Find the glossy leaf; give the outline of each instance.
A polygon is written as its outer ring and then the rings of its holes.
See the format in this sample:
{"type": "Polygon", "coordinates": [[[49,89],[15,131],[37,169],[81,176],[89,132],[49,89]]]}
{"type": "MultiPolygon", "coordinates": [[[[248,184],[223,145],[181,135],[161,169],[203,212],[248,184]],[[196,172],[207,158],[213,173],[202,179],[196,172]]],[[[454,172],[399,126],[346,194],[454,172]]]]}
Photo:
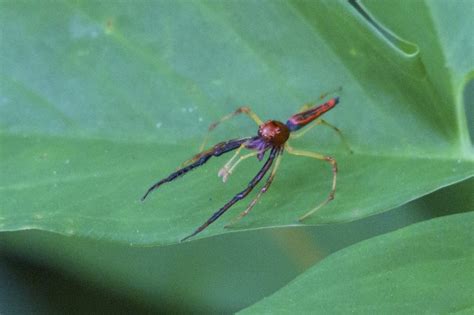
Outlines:
{"type": "MultiPolygon", "coordinates": [[[[153,313],[180,313],[231,314],[243,309],[274,293],[300,274],[332,253],[371,237],[391,232],[407,225],[437,217],[456,212],[464,212],[474,209],[474,177],[461,183],[449,186],[396,209],[352,222],[314,227],[280,228],[245,231],[178,245],[143,247],[75,237],[67,237],[46,232],[30,230],[0,233],[0,300],[9,301],[1,305],[2,313],[8,314],[25,313],[25,304],[38,312],[38,300],[45,300],[45,313],[64,313],[64,310],[75,309],[77,313],[91,313],[90,309],[99,307],[98,313],[110,307],[111,302],[95,303],[96,297],[89,301],[87,295],[77,290],[76,281],[104,289],[97,298],[112,297],[118,293],[132,301],[138,299],[141,306],[154,306],[153,313]],[[51,279],[51,272],[27,271],[37,276],[19,276],[25,268],[18,260],[38,264],[66,275],[67,281],[62,285],[51,279]],[[24,292],[12,289],[12,282],[23,288],[24,292]],[[6,255],[8,264],[1,264],[6,255]]],[[[431,233],[432,243],[437,243],[439,235],[431,233]]],[[[128,301],[121,297],[122,303],[113,303],[114,307],[128,301]]],[[[437,294],[437,286],[432,286],[433,295],[437,294]]],[[[457,230],[451,228],[450,233],[457,234],[457,230]]],[[[326,272],[339,272],[335,269],[326,272]]],[[[381,282],[383,288],[387,283],[381,282]]]]}
{"type": "Polygon", "coordinates": [[[474,264],[473,250],[474,246],[474,211],[435,219],[421,223],[353,245],[330,256],[297,278],[278,292],[240,313],[244,314],[292,314],[296,313],[353,314],[381,313],[386,314],[415,313],[440,313],[471,312],[474,308],[474,274],[471,269],[474,264]]]}
{"type": "MultiPolygon", "coordinates": [[[[458,23],[446,23],[442,14],[445,3],[429,3],[415,11],[408,6],[387,11],[418,30],[408,39],[391,36],[380,22],[369,22],[356,8],[345,1],[297,2],[276,1],[124,2],[2,2],[0,10],[1,36],[0,163],[0,230],[38,229],[67,234],[115,240],[136,244],[163,244],[175,242],[189,233],[243,187],[262,164],[254,160],[243,163],[225,186],[220,183],[215,174],[227,158],[215,159],[201,169],[157,191],[143,204],[138,200],[151,183],[167,175],[196,152],[209,124],[240,105],[249,104],[261,117],[285,120],[304,103],[317,101],[320,94],[342,85],[341,104],[324,117],[343,131],[355,153],[349,155],[334,133],[319,126],[293,146],[333,155],[339,162],[338,189],[335,201],[307,220],[307,225],[353,220],[384,211],[473,175],[474,169],[472,149],[468,137],[461,96],[472,63],[457,60],[470,42],[459,40],[455,46],[446,34],[461,38],[470,36],[462,21],[468,20],[462,2],[456,9],[458,23]]],[[[332,175],[327,164],[285,154],[282,167],[273,186],[253,212],[234,228],[240,229],[295,224],[297,218],[327,196],[332,175]]],[[[242,117],[216,130],[213,141],[256,134],[256,127],[242,117]]],[[[223,225],[243,209],[248,200],[235,207],[201,236],[224,234],[223,225]]]]}

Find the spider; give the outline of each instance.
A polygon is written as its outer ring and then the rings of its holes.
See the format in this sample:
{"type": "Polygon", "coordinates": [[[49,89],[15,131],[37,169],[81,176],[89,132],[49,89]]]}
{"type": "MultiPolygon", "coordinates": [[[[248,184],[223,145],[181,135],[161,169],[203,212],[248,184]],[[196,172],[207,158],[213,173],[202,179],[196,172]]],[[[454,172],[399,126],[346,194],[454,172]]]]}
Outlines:
{"type": "Polygon", "coordinates": [[[209,132],[200,148],[201,152],[183,163],[179,169],[168,176],[152,185],[141,199],[143,202],[149,194],[163,184],[170,182],[207,162],[213,156],[217,157],[228,152],[236,150],[232,158],[220,169],[218,174],[224,182],[242,160],[255,156],[261,161],[264,157],[267,151],[269,151],[268,157],[260,170],[250,182],[246,188],[237,194],[192,233],[180,241],[184,241],[200,233],[216,220],[237,202],[245,198],[271,169],[270,173],[264,185],[244,211],[226,226],[227,227],[247,215],[261,197],[269,188],[274,179],[275,175],[280,163],[281,157],[284,151],[297,156],[303,156],[325,161],[331,165],[333,174],[331,190],[326,199],[311,210],[299,218],[300,222],[334,199],[336,189],[337,163],[334,158],[317,153],[295,149],[288,144],[288,140],[300,137],[313,127],[319,125],[325,125],[336,131],[348,149],[352,152],[345,141],[339,129],[318,117],[335,107],[339,101],[339,97],[335,97],[318,106],[308,107],[288,119],[286,123],[275,120],[262,121],[249,107],[244,106],[225,116],[209,126],[209,132]],[[234,139],[218,143],[207,150],[203,150],[211,132],[219,124],[239,114],[245,114],[259,125],[257,136],[234,139]],[[244,148],[253,151],[236,159],[240,152],[244,148]],[[312,122],[315,122],[303,131],[295,132],[312,122]]]}

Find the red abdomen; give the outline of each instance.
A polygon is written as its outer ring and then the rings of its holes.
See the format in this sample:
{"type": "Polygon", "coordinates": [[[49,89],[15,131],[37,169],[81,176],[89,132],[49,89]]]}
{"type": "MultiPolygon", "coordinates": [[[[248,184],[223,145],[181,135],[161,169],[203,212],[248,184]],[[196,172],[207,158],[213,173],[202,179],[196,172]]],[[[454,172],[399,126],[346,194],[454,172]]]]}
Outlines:
{"type": "Polygon", "coordinates": [[[298,113],[290,117],[286,123],[286,124],[290,131],[294,131],[299,129],[318,118],[323,114],[331,109],[337,105],[339,101],[339,97],[336,97],[329,100],[323,104],[300,113],[298,113]]]}

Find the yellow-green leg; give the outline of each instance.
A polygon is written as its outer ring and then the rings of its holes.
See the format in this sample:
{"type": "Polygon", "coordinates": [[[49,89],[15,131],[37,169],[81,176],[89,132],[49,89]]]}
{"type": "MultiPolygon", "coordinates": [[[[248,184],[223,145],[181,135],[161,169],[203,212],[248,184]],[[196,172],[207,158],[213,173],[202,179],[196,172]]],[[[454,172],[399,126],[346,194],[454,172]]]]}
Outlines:
{"type": "MultiPolygon", "coordinates": [[[[340,86],[336,88],[320,95],[319,98],[319,100],[321,100],[325,98],[329,95],[342,91],[342,86],[340,86]]],[[[315,104],[311,104],[307,103],[300,108],[298,112],[302,112],[307,110],[315,106],[315,104]]]]}
{"type": "Polygon", "coordinates": [[[290,135],[290,139],[296,139],[302,136],[308,132],[310,130],[316,126],[321,125],[326,126],[332,129],[337,133],[341,140],[341,141],[349,152],[351,153],[353,152],[344,136],[340,130],[340,129],[333,125],[322,119],[317,119],[311,124],[305,127],[303,130],[295,132],[290,135]]]}
{"type": "Polygon", "coordinates": [[[200,151],[202,151],[206,145],[212,131],[213,130],[220,124],[225,121],[230,119],[240,114],[244,114],[251,118],[257,125],[261,125],[263,122],[250,108],[246,106],[243,106],[238,108],[233,112],[231,113],[226,115],[217,121],[211,124],[208,129],[208,133],[200,147],[200,151]]]}
{"type": "Polygon", "coordinates": [[[209,139],[211,132],[221,123],[232,118],[237,115],[241,114],[245,114],[253,120],[258,125],[263,123],[261,119],[247,106],[243,106],[238,108],[232,113],[226,115],[217,121],[211,124],[208,129],[208,132],[199,148],[200,153],[197,154],[190,159],[182,163],[180,167],[184,167],[196,161],[201,157],[206,154],[209,150],[203,151],[209,139]]]}
{"type": "Polygon", "coordinates": [[[314,152],[299,150],[293,148],[287,144],[285,147],[288,153],[299,156],[303,156],[325,161],[331,164],[333,176],[331,190],[328,196],[324,201],[308,212],[298,219],[302,221],[311,215],[319,209],[334,199],[336,189],[337,169],[337,163],[335,159],[329,156],[325,156],[321,154],[314,152]]]}
{"type": "Polygon", "coordinates": [[[324,99],[325,98],[329,95],[343,91],[342,90],[342,86],[340,86],[336,88],[320,95],[320,99],[324,99]]]}
{"type": "Polygon", "coordinates": [[[256,155],[260,152],[256,151],[250,153],[239,157],[239,158],[235,163],[234,161],[244,146],[243,144],[235,153],[231,159],[219,170],[218,175],[220,177],[222,177],[223,182],[226,182],[228,178],[231,174],[237,165],[242,161],[248,158],[256,155]]]}
{"type": "Polygon", "coordinates": [[[277,158],[270,174],[265,184],[261,189],[256,196],[250,203],[246,209],[246,210],[239,214],[240,215],[236,217],[228,224],[224,227],[228,227],[234,224],[239,221],[251,211],[261,197],[268,189],[273,181],[274,178],[276,173],[279,166],[282,155],[280,154],[277,158]]]}

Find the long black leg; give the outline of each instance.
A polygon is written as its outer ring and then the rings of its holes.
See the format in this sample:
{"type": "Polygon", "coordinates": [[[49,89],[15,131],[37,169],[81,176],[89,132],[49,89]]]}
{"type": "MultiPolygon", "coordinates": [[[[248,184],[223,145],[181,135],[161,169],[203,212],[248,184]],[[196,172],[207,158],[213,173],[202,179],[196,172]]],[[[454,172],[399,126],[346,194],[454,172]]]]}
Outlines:
{"type": "Polygon", "coordinates": [[[194,162],[182,168],[171,174],[167,177],[159,181],[150,187],[141,199],[143,202],[149,193],[156,189],[163,184],[170,182],[179,177],[185,174],[193,169],[198,167],[204,164],[213,156],[219,156],[225,153],[236,149],[242,145],[245,142],[253,138],[243,138],[241,139],[236,139],[223,142],[217,144],[210,149],[199,154],[199,158],[194,162]]]}
{"type": "Polygon", "coordinates": [[[275,158],[278,154],[280,150],[279,148],[273,147],[269,156],[269,157],[261,169],[253,179],[249,183],[246,189],[245,189],[236,195],[228,202],[221,208],[216,212],[203,224],[199,227],[191,234],[181,240],[184,241],[196,235],[202,231],[221,216],[226,211],[233,205],[240,200],[246,197],[261,180],[270,168],[275,158]]]}
{"type": "Polygon", "coordinates": [[[276,159],[273,166],[272,165],[272,170],[264,185],[253,200],[250,202],[246,209],[238,216],[234,218],[231,222],[223,227],[227,228],[234,224],[245,216],[251,211],[258,201],[262,196],[269,188],[272,183],[278,169],[281,159],[281,153],[276,159]]]}

